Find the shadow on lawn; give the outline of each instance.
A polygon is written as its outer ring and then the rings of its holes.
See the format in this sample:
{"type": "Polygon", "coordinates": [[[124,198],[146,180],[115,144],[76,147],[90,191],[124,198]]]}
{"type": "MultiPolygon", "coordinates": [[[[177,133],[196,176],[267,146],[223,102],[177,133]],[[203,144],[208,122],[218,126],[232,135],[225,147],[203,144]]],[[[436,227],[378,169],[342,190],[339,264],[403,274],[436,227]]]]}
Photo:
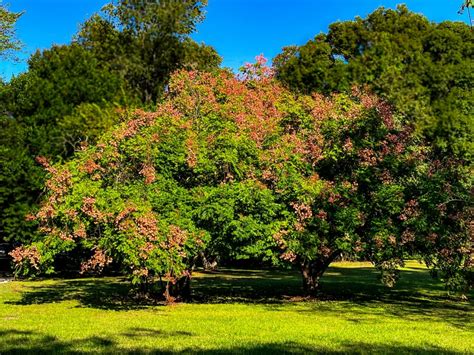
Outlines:
{"type": "Polygon", "coordinates": [[[47,285],[41,284],[30,286],[22,294],[20,301],[5,302],[9,304],[22,305],[52,303],[71,300],[79,301],[81,307],[87,307],[108,310],[117,310],[115,311],[143,309],[157,302],[147,302],[142,299],[138,300],[130,296],[131,287],[127,281],[116,278],[98,278],[92,279],[57,280],[52,284],[47,285]]]}
{"type": "MultiPolygon", "coordinates": [[[[439,281],[432,279],[427,271],[421,269],[403,270],[399,283],[391,290],[378,282],[378,272],[372,268],[353,268],[331,267],[324,276],[321,295],[315,299],[307,299],[300,297],[303,293],[299,274],[294,271],[250,270],[223,269],[217,272],[199,274],[193,281],[193,290],[192,303],[233,303],[240,302],[261,304],[273,311],[288,310],[288,306],[298,301],[309,301],[304,308],[295,308],[295,312],[337,312],[340,317],[345,317],[348,321],[361,322],[357,315],[388,315],[416,320],[421,317],[450,323],[461,328],[469,324],[472,307],[469,303],[455,302],[448,297],[439,281]]],[[[162,303],[151,300],[135,299],[131,296],[129,282],[116,278],[59,280],[52,284],[33,286],[23,292],[20,300],[7,303],[19,305],[50,303],[68,300],[77,300],[80,306],[117,311],[142,309],[162,303]]]]}
{"type": "Polygon", "coordinates": [[[160,338],[169,337],[174,337],[178,336],[185,337],[193,336],[194,333],[187,331],[167,331],[154,329],[150,329],[141,327],[139,328],[130,328],[126,333],[122,333],[123,336],[130,338],[156,337],[162,337],[160,338]]]}
{"type": "MultiPolygon", "coordinates": [[[[291,354],[306,354],[310,353],[327,354],[365,354],[369,353],[398,354],[458,354],[445,348],[427,345],[422,348],[393,344],[372,344],[359,342],[335,344],[340,350],[335,350],[323,347],[314,347],[293,342],[277,343],[265,343],[250,345],[243,345],[229,348],[213,349],[206,349],[191,347],[180,350],[165,349],[158,347],[122,348],[115,341],[101,337],[93,337],[66,342],[51,336],[33,332],[16,330],[0,331],[0,348],[2,354],[55,354],[59,353],[78,354],[89,352],[111,354],[183,354],[187,353],[200,354],[291,354]]],[[[145,334],[151,338],[164,335],[159,331],[141,328],[137,331],[145,334]]],[[[183,336],[183,333],[188,337],[188,332],[176,332],[176,336],[183,336]]]]}

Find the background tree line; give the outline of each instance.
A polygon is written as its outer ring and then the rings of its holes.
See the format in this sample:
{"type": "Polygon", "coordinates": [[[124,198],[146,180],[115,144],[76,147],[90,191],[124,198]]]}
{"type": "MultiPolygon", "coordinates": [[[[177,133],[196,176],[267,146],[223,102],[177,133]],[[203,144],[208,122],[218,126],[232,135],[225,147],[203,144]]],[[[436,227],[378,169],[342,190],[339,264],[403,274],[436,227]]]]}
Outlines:
{"type": "Polygon", "coordinates": [[[411,117],[419,132],[436,146],[440,154],[465,160],[472,160],[474,124],[473,106],[474,102],[473,80],[474,50],[474,34],[468,25],[458,22],[433,23],[423,16],[409,11],[406,6],[399,6],[396,10],[378,9],[364,19],[358,17],[353,21],[337,22],[330,25],[328,33],[318,35],[304,45],[286,47],[273,61],[279,79],[294,90],[306,93],[317,91],[326,93],[347,91],[353,84],[366,85],[376,93],[395,105],[397,109],[411,117]]]}

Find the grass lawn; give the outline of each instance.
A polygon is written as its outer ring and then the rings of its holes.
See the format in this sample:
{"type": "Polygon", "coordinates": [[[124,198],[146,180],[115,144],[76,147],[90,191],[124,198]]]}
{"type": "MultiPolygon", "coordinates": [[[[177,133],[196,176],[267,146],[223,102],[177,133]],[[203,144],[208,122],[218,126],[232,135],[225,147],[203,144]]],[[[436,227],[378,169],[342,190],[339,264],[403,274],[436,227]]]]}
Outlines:
{"type": "Polygon", "coordinates": [[[379,284],[376,271],[367,263],[334,263],[323,279],[324,296],[317,300],[301,299],[301,281],[298,273],[287,271],[224,270],[214,273],[197,273],[193,281],[193,302],[167,306],[147,304],[134,301],[129,295],[128,283],[118,278],[98,278],[0,283],[0,354],[31,352],[35,353],[90,352],[170,353],[174,352],[223,353],[308,353],[312,352],[335,353],[474,353],[474,303],[457,301],[448,297],[440,283],[432,279],[424,267],[411,261],[403,271],[401,280],[394,289],[388,289],[379,284]]]}

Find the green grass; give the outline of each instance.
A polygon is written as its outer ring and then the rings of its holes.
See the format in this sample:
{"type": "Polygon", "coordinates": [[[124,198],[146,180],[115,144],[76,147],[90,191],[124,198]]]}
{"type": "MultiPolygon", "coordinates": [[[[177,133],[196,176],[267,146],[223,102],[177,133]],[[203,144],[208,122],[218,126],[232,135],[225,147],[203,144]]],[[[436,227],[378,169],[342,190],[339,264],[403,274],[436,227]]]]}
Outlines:
{"type": "Polygon", "coordinates": [[[413,261],[402,272],[402,278],[394,289],[388,289],[379,284],[376,271],[366,263],[335,263],[324,277],[324,294],[317,300],[301,299],[301,280],[296,272],[241,270],[222,270],[216,273],[197,274],[193,281],[193,302],[167,306],[136,301],[130,296],[128,283],[118,278],[31,281],[0,284],[0,353],[57,353],[61,352],[148,353],[196,352],[203,353],[308,353],[312,352],[337,353],[474,353],[473,304],[452,299],[446,293],[440,283],[430,278],[428,271],[413,261]]]}

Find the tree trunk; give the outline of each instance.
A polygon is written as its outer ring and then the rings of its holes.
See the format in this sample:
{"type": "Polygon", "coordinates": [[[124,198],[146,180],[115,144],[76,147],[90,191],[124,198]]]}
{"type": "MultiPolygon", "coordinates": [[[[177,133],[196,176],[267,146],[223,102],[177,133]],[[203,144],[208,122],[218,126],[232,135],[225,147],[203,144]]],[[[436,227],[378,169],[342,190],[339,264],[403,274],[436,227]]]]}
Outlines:
{"type": "Polygon", "coordinates": [[[307,295],[312,296],[316,295],[320,288],[320,279],[329,266],[332,261],[340,254],[340,251],[335,251],[326,258],[322,259],[306,261],[301,263],[301,269],[303,280],[303,287],[304,291],[307,295]]]}
{"type": "Polygon", "coordinates": [[[306,262],[301,265],[301,268],[303,280],[303,287],[305,294],[310,295],[315,295],[319,288],[319,281],[324,271],[319,267],[320,262],[306,262]]]}
{"type": "Polygon", "coordinates": [[[171,303],[178,299],[179,300],[185,300],[190,298],[191,294],[191,275],[189,272],[188,275],[183,276],[178,279],[173,283],[169,281],[167,282],[164,294],[166,301],[171,303]]]}
{"type": "Polygon", "coordinates": [[[176,293],[177,291],[177,297],[179,297],[182,299],[189,299],[191,295],[191,274],[181,277],[175,285],[177,288],[176,293]]]}

